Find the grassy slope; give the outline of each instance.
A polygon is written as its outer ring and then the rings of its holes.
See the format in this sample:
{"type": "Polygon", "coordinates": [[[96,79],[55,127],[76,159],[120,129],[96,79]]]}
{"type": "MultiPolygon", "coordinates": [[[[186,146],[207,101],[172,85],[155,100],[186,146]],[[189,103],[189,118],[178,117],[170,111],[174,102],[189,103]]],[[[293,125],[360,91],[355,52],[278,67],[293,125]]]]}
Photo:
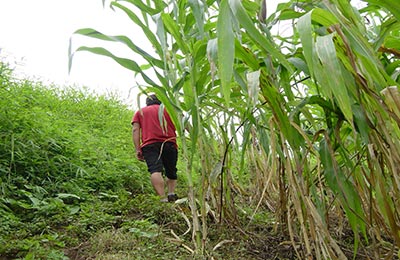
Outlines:
{"type": "MultiPolygon", "coordinates": [[[[161,204],[153,194],[144,164],[138,162],[133,156],[132,149],[130,120],[133,113],[114,98],[92,95],[84,91],[53,88],[27,80],[14,80],[10,70],[1,64],[0,91],[0,139],[0,259],[13,259],[17,258],[34,259],[86,259],[90,258],[105,259],[169,259],[177,257],[185,259],[191,255],[189,251],[180,246],[185,239],[191,240],[189,231],[181,241],[167,239],[174,238],[169,231],[173,230],[179,235],[183,234],[188,228],[185,214],[189,212],[184,203],[179,205],[161,204]]],[[[184,193],[185,180],[181,177],[179,192],[184,193]]]]}
{"type": "Polygon", "coordinates": [[[0,186],[0,216],[2,224],[0,228],[0,255],[6,256],[45,255],[61,256],[63,247],[75,246],[84,241],[99,229],[114,225],[123,212],[129,210],[129,199],[136,195],[150,190],[144,170],[144,165],[138,163],[133,159],[129,124],[132,112],[115,99],[92,95],[71,89],[63,90],[43,86],[39,83],[13,80],[9,69],[2,64],[0,79],[0,139],[0,186]]]}

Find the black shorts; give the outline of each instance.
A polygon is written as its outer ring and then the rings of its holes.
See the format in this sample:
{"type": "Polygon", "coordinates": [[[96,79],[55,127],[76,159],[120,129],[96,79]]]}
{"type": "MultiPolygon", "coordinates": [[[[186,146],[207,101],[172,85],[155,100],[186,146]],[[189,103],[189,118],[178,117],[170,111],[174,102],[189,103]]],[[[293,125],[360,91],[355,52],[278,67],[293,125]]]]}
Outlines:
{"type": "Polygon", "coordinates": [[[142,153],[146,162],[148,169],[149,173],[160,172],[164,172],[168,179],[177,180],[177,170],[176,166],[177,164],[178,152],[175,144],[171,142],[166,142],[164,143],[159,142],[153,143],[142,147],[142,153]],[[161,153],[161,148],[163,149],[161,153]]]}

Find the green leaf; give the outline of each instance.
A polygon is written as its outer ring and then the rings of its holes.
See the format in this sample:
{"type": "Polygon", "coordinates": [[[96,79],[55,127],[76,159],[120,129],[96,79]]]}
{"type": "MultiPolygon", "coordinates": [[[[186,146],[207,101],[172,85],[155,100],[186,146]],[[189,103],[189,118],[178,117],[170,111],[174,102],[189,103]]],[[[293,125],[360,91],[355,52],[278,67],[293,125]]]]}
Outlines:
{"type": "Polygon", "coordinates": [[[58,192],[57,197],[61,199],[72,198],[80,200],[81,198],[78,196],[74,194],[64,193],[59,193],[58,192]]]}
{"type": "MultiPolygon", "coordinates": [[[[386,38],[384,42],[384,46],[387,48],[394,49],[398,49],[396,50],[400,51],[400,38],[396,37],[390,37],[390,36],[386,38]]],[[[399,29],[400,31],[400,28],[399,29]]]]}
{"type": "Polygon", "coordinates": [[[77,205],[75,206],[68,207],[70,212],[68,212],[72,215],[73,215],[79,212],[80,210],[80,206],[77,205]]]}
{"type": "Polygon", "coordinates": [[[261,34],[259,30],[254,26],[254,22],[252,21],[243,7],[240,0],[228,0],[231,9],[233,13],[236,18],[246,31],[249,36],[260,49],[262,51],[266,54],[272,55],[271,56],[278,61],[277,62],[286,67],[287,70],[291,73],[293,72],[293,68],[287,60],[285,56],[280,52],[271,39],[261,34]]]}
{"type": "Polygon", "coordinates": [[[318,56],[321,63],[319,73],[324,75],[319,75],[321,80],[322,88],[328,88],[330,92],[334,95],[337,101],[338,105],[341,109],[346,119],[351,123],[353,122],[353,117],[349,95],[341,71],[341,67],[337,58],[335,46],[333,42],[333,35],[329,34],[331,35],[317,37],[316,46],[316,51],[318,56]]]}
{"type": "Polygon", "coordinates": [[[74,32],[74,34],[78,34],[106,41],[120,42],[130,48],[131,50],[140,55],[145,59],[151,64],[156,66],[162,69],[164,68],[164,65],[162,61],[153,57],[145,51],[133,43],[128,37],[124,36],[111,36],[105,35],[101,33],[96,30],[89,28],[84,28],[78,30],[74,32]]]}
{"type": "Polygon", "coordinates": [[[395,16],[398,21],[400,21],[400,1],[392,0],[362,0],[371,4],[377,5],[377,6],[386,8],[388,10],[395,16]]]}
{"type": "Polygon", "coordinates": [[[284,98],[282,94],[278,92],[276,86],[272,85],[268,78],[267,74],[265,70],[261,70],[260,79],[260,84],[261,92],[264,97],[268,102],[270,106],[272,111],[280,130],[287,139],[291,146],[295,149],[299,149],[302,144],[303,144],[304,140],[296,129],[292,126],[286,111],[285,112],[284,103],[285,103],[284,98]]]}
{"type": "Polygon", "coordinates": [[[311,13],[311,17],[313,21],[322,25],[326,27],[329,27],[338,23],[339,22],[337,18],[330,12],[326,10],[319,8],[315,8],[309,13],[311,13]]]}
{"type": "Polygon", "coordinates": [[[374,41],[374,48],[376,51],[380,48],[382,44],[387,48],[391,48],[398,49],[400,50],[399,42],[400,40],[398,35],[394,36],[395,35],[391,32],[399,32],[400,30],[400,22],[393,17],[392,18],[385,21],[380,27],[379,35],[374,41]]]}
{"type": "Polygon", "coordinates": [[[354,120],[356,124],[358,132],[360,133],[364,144],[368,144],[369,142],[369,135],[370,127],[368,126],[367,119],[365,115],[363,110],[359,104],[354,104],[353,103],[352,108],[354,115],[354,120]]]}
{"type": "Polygon", "coordinates": [[[235,40],[235,53],[236,59],[241,60],[253,70],[255,71],[256,70],[260,68],[259,62],[252,51],[248,48],[242,45],[241,44],[236,38],[235,40]]]}
{"type": "Polygon", "coordinates": [[[299,33],[303,49],[303,53],[307,64],[309,69],[308,70],[310,75],[314,74],[313,64],[313,40],[311,22],[311,16],[312,12],[309,12],[300,18],[297,23],[297,29],[299,33]]]}
{"type": "Polygon", "coordinates": [[[251,72],[247,74],[248,90],[249,99],[251,104],[254,106],[257,104],[259,91],[260,87],[260,71],[254,71],[256,72],[251,72]]]}
{"type": "Polygon", "coordinates": [[[304,60],[300,58],[296,57],[287,58],[289,59],[287,60],[295,67],[300,71],[304,72],[306,75],[310,75],[310,72],[308,67],[304,60]]]}
{"type": "Polygon", "coordinates": [[[125,1],[131,3],[143,12],[147,14],[152,15],[159,13],[163,8],[167,7],[167,5],[162,1],[158,0],[152,1],[159,4],[156,4],[156,8],[149,7],[151,6],[146,3],[141,2],[143,1],[137,0],[117,0],[117,2],[120,2],[125,1]]]}
{"type": "Polygon", "coordinates": [[[152,45],[156,50],[157,53],[161,56],[162,56],[162,49],[154,34],[148,25],[143,23],[133,11],[117,2],[113,1],[112,3],[111,1],[111,6],[114,6],[120,9],[127,14],[130,19],[137,25],[140,27],[152,45]]]}
{"type": "Polygon", "coordinates": [[[235,43],[233,31],[232,26],[231,16],[231,12],[228,4],[228,0],[222,0],[220,6],[220,10],[218,18],[217,26],[218,44],[218,70],[221,81],[222,92],[225,99],[226,105],[229,106],[230,96],[231,82],[233,74],[233,68],[235,48],[235,43]]]}
{"type": "Polygon", "coordinates": [[[324,175],[329,186],[339,197],[341,201],[347,216],[350,224],[353,230],[357,234],[360,230],[364,235],[366,231],[365,219],[361,219],[364,215],[361,204],[361,200],[356,191],[355,188],[339,167],[336,160],[334,156],[334,152],[328,143],[327,139],[323,139],[320,143],[319,150],[321,161],[324,167],[324,175]]]}
{"type": "Polygon", "coordinates": [[[178,24],[174,21],[170,15],[165,13],[161,13],[161,18],[163,22],[165,27],[175,40],[177,45],[179,46],[179,50],[182,51],[183,54],[187,54],[189,50],[187,45],[185,41],[182,36],[183,36],[180,31],[178,24]]]}
{"type": "Polygon", "coordinates": [[[193,15],[194,15],[198,29],[199,30],[200,38],[203,38],[204,32],[204,5],[202,1],[198,0],[188,0],[189,6],[191,7],[193,15]]]}
{"type": "MultiPolygon", "coordinates": [[[[141,74],[144,80],[149,84],[153,86],[159,86],[154,82],[143,72],[138,64],[134,61],[129,59],[118,57],[112,54],[112,53],[105,49],[100,47],[92,47],[80,46],[76,51],[76,52],[81,51],[87,51],[95,54],[102,55],[108,57],[112,59],[122,66],[128,69],[141,74]]],[[[73,56],[73,53],[70,57],[71,60],[73,56]]]]}
{"type": "Polygon", "coordinates": [[[186,105],[187,104],[193,104],[194,102],[194,95],[192,86],[190,81],[185,81],[183,84],[183,91],[184,95],[183,97],[186,105]]]}
{"type": "Polygon", "coordinates": [[[289,20],[298,18],[302,16],[304,14],[302,13],[297,12],[292,9],[285,9],[283,10],[282,10],[279,16],[279,20],[289,20]]]}

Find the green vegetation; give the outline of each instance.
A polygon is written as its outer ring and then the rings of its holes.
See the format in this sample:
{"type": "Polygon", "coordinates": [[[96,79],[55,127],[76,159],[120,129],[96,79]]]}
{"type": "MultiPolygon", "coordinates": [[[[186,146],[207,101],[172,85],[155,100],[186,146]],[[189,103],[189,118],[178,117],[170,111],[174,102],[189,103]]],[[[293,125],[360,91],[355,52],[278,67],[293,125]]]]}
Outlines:
{"type": "Polygon", "coordinates": [[[132,147],[130,136],[130,120],[133,113],[115,98],[100,96],[72,89],[60,89],[25,80],[13,80],[11,71],[5,64],[1,64],[0,79],[0,138],[0,256],[26,256],[30,259],[62,259],[63,249],[78,245],[100,230],[114,228],[133,208],[132,204],[137,194],[151,193],[144,165],[137,163],[132,157],[132,147]]]}
{"type": "MultiPolygon", "coordinates": [[[[0,63],[0,101],[2,109],[0,113],[0,134],[1,138],[0,157],[0,259],[192,259],[194,251],[191,244],[190,209],[186,198],[182,198],[177,204],[161,203],[152,190],[145,165],[136,160],[132,148],[130,122],[133,112],[115,98],[96,95],[87,91],[43,85],[39,82],[14,79],[11,71],[6,64],[0,63]]],[[[219,259],[242,259],[255,258],[266,259],[265,255],[278,256],[292,255],[292,251],[278,244],[287,238],[272,231],[272,217],[267,210],[254,215],[251,225],[245,231],[241,228],[255,210],[245,204],[238,215],[238,226],[224,227],[217,224],[215,212],[209,211],[208,221],[210,228],[208,235],[207,256],[219,259]],[[277,248],[266,252],[263,248],[265,241],[277,248]]],[[[180,175],[178,193],[185,197],[187,190],[187,182],[180,163],[180,175]]],[[[197,186],[199,182],[198,175],[194,180],[197,186]]]]}
{"type": "Polygon", "coordinates": [[[134,41],[125,36],[108,36],[89,28],[78,30],[75,34],[124,44],[144,58],[147,64],[116,56],[104,48],[82,46],[70,54],[70,58],[84,50],[109,57],[134,73],[143,80],[142,92],[155,92],[171,115],[178,129],[180,153],[180,180],[178,193],[185,198],[174,204],[162,204],[153,196],[144,167],[133,158],[129,123],[132,112],[115,99],[74,90],[61,90],[26,81],[13,81],[7,66],[1,66],[1,148],[0,152],[1,190],[1,256],[10,257],[60,259],[68,257],[72,259],[372,259],[398,259],[400,243],[400,96],[398,89],[400,82],[400,17],[398,0],[365,0],[366,7],[354,7],[348,0],[292,1],[278,5],[278,11],[269,17],[265,16],[265,1],[216,0],[202,1],[190,0],[166,1],[114,0],[110,6],[132,19],[132,25],[141,28],[149,43],[134,41]],[[138,44],[148,44],[154,47],[154,53],[146,53],[138,44]],[[283,33],[274,26],[285,22],[288,29],[283,33]]]}
{"type": "Polygon", "coordinates": [[[184,171],[187,175],[192,238],[191,245],[195,256],[207,256],[210,251],[210,212],[220,227],[231,226],[248,227],[239,219],[242,212],[250,214],[249,224],[261,219],[256,214],[269,210],[276,230],[286,237],[297,259],[347,259],[349,255],[343,241],[352,242],[354,257],[372,250],[375,259],[398,257],[400,244],[400,170],[400,101],[398,88],[400,80],[400,28],[399,1],[387,0],[366,0],[356,7],[349,0],[293,0],[280,4],[276,12],[267,17],[268,1],[231,0],[209,1],[184,0],[170,1],[113,0],[110,7],[131,19],[131,25],[141,29],[149,42],[140,41],[123,36],[110,36],[89,28],[77,30],[75,36],[84,36],[125,45],[146,61],[140,65],[134,60],[116,56],[102,47],[82,46],[70,52],[70,58],[82,51],[87,51],[110,58],[124,67],[135,72],[144,92],[156,92],[177,125],[180,138],[184,171]],[[147,53],[141,47],[142,43],[153,47],[153,52],[147,53]],[[248,205],[253,210],[245,211],[242,205],[248,205]]]}

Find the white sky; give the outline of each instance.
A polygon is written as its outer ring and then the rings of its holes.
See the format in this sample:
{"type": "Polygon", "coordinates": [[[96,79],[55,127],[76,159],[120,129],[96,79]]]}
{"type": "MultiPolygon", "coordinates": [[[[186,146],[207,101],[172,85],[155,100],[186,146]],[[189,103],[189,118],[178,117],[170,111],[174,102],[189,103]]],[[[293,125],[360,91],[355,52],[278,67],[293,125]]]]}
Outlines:
{"type": "MultiPolygon", "coordinates": [[[[17,63],[15,71],[18,76],[41,81],[45,83],[54,83],[60,86],[85,86],[99,93],[117,93],[123,101],[134,106],[136,102],[136,83],[133,72],[122,67],[109,58],[86,52],[78,52],[74,57],[71,74],[68,74],[68,51],[69,39],[73,35],[73,50],[82,45],[103,47],[122,57],[134,59],[141,65],[140,58],[136,56],[124,46],[113,43],[108,43],[72,34],[78,29],[89,27],[109,35],[124,35],[136,39],[143,33],[120,11],[113,12],[108,5],[109,1],[106,1],[106,5],[103,9],[102,0],[0,0],[0,57],[5,58],[12,66],[17,63]]],[[[276,4],[283,0],[267,0],[268,14],[276,8],[276,4]]],[[[136,44],[150,52],[147,40],[144,36],[143,41],[139,43],[135,40],[136,44]]]]}
{"type": "Polygon", "coordinates": [[[18,77],[26,77],[48,83],[54,83],[61,86],[86,86],[98,93],[117,93],[125,101],[130,103],[136,101],[136,96],[129,93],[135,83],[134,74],[116,63],[109,58],[86,52],[78,52],[74,57],[71,74],[68,74],[68,52],[69,40],[72,35],[73,50],[82,45],[106,47],[119,56],[132,58],[133,53],[128,51],[125,46],[114,43],[106,44],[102,41],[72,34],[78,29],[89,27],[110,35],[124,35],[131,36],[141,34],[140,30],[135,31],[126,15],[121,12],[113,12],[107,4],[103,9],[102,0],[0,0],[0,56],[6,59],[14,68],[17,63],[15,71],[18,77]]]}

